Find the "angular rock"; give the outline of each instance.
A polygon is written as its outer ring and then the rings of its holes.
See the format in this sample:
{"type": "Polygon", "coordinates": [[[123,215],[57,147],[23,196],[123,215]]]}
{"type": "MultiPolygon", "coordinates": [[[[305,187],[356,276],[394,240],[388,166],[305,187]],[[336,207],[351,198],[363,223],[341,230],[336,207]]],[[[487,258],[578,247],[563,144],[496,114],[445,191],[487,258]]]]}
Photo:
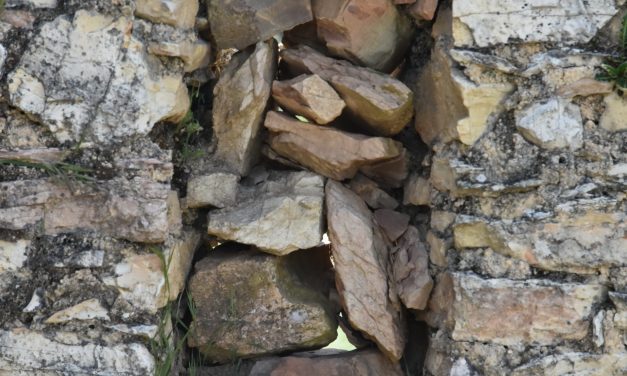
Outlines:
{"type": "Polygon", "coordinates": [[[104,284],[117,288],[120,295],[118,299],[128,304],[135,310],[142,310],[154,314],[169,302],[177,298],[185,285],[194,253],[200,240],[200,233],[191,230],[183,232],[179,238],[169,238],[161,250],[155,252],[152,248],[145,250],[152,253],[131,254],[113,267],[114,275],[103,278],[104,284]],[[167,276],[163,274],[165,269],[167,272],[167,276]]]}
{"type": "Polygon", "coordinates": [[[583,140],[583,123],[580,111],[578,106],[558,98],[552,98],[543,103],[535,103],[528,107],[520,111],[516,115],[516,127],[527,140],[543,148],[552,150],[556,149],[567,148],[571,150],[576,150],[581,147],[583,140]]]}
{"type": "Polygon", "coordinates": [[[599,81],[592,78],[583,78],[574,82],[563,85],[558,89],[557,94],[561,97],[567,99],[571,99],[577,96],[586,96],[598,94],[610,94],[612,91],[612,83],[599,81]]]}
{"type": "Polygon", "coordinates": [[[254,245],[266,252],[278,255],[284,255],[296,250],[315,247],[321,242],[322,236],[323,187],[324,179],[317,175],[306,172],[296,172],[292,173],[275,173],[264,183],[247,189],[243,187],[235,206],[209,212],[208,232],[222,239],[231,240],[246,244],[254,245]]]}
{"type": "Polygon", "coordinates": [[[363,175],[357,174],[350,182],[350,188],[362,198],[368,205],[371,209],[379,209],[383,208],[390,209],[395,209],[399,204],[397,200],[396,200],[387,193],[378,187],[376,183],[363,175]]]}
{"type": "Polygon", "coordinates": [[[456,45],[474,45],[481,47],[507,43],[511,40],[519,40],[526,43],[539,42],[558,42],[566,45],[588,42],[618,11],[613,1],[581,2],[577,0],[520,2],[516,0],[508,0],[496,2],[485,0],[473,2],[457,2],[453,4],[453,10],[454,22],[453,33],[456,45]]]}
{"type": "Polygon", "coordinates": [[[218,82],[214,88],[213,119],[213,126],[214,136],[217,141],[216,156],[224,161],[228,167],[241,175],[246,175],[259,156],[261,142],[260,133],[265,112],[276,70],[276,45],[274,41],[258,43],[253,51],[247,50],[233,55],[232,59],[222,73],[218,82]]]}
{"type": "Polygon", "coordinates": [[[624,96],[620,97],[616,93],[612,93],[604,97],[605,109],[600,120],[599,125],[606,130],[612,132],[624,131],[627,130],[627,101],[624,96]]]}
{"type": "Polygon", "coordinates": [[[375,225],[372,214],[361,199],[354,193],[337,182],[329,180],[326,186],[327,219],[336,275],[336,286],[341,298],[342,307],[347,314],[352,327],[359,330],[368,338],[374,341],[386,356],[395,361],[402,357],[405,341],[400,315],[389,295],[387,273],[389,266],[387,245],[375,225]]]}
{"type": "Polygon", "coordinates": [[[308,375],[343,376],[357,376],[382,375],[389,376],[402,376],[403,373],[398,363],[392,362],[376,350],[368,349],[327,355],[314,353],[295,354],[291,356],[257,361],[247,376],[260,376],[271,375],[275,376],[308,375]]]}
{"type": "Polygon", "coordinates": [[[330,267],[328,249],[308,250],[281,257],[277,257],[252,250],[216,249],[195,265],[195,272],[190,281],[190,290],[198,311],[192,323],[188,345],[195,347],[213,362],[228,362],[234,359],[322,347],[332,342],[336,337],[337,322],[323,291],[315,289],[304,281],[310,276],[319,281],[321,276],[329,272],[330,267]]]}
{"type": "Polygon", "coordinates": [[[209,206],[214,206],[220,208],[234,205],[236,201],[238,190],[239,176],[234,174],[221,172],[216,172],[205,175],[195,176],[189,179],[187,183],[187,206],[193,208],[209,206]]]}
{"type": "Polygon", "coordinates": [[[412,33],[412,25],[408,18],[389,0],[372,0],[367,2],[352,0],[313,0],[312,5],[319,38],[326,43],[327,48],[331,54],[351,61],[356,64],[382,71],[391,71],[398,65],[410,44],[412,33]]]}
{"type": "Polygon", "coordinates": [[[293,79],[285,81],[274,81],[272,88],[272,94],[275,101],[281,106],[293,113],[299,115],[306,117],[316,123],[321,125],[329,123],[338,117],[346,105],[333,88],[325,81],[316,75],[302,75],[293,79]]]}
{"type": "Polygon", "coordinates": [[[430,21],[434,18],[438,3],[438,0],[417,0],[413,5],[408,8],[408,13],[413,17],[418,20],[425,20],[430,21]]]}
{"type": "Polygon", "coordinates": [[[179,28],[186,29],[190,29],[194,27],[197,13],[199,8],[198,0],[136,0],[135,14],[139,17],[144,18],[156,23],[164,23],[179,28]]]}
{"type": "Polygon", "coordinates": [[[52,337],[45,333],[24,328],[0,331],[0,369],[4,373],[14,375],[34,374],[39,375],[66,374],[94,374],[95,369],[101,375],[109,374],[126,375],[149,375],[154,373],[155,361],[149,350],[142,343],[107,344],[90,340],[77,341],[74,333],[58,331],[52,337]]]}
{"type": "Polygon", "coordinates": [[[235,48],[241,50],[260,41],[264,41],[282,32],[313,19],[310,1],[298,0],[265,1],[247,0],[213,0],[208,2],[208,14],[212,35],[215,40],[218,49],[235,48]]]}
{"type": "Polygon", "coordinates": [[[47,9],[56,8],[58,1],[56,0],[7,0],[5,5],[7,8],[18,7],[25,7],[23,6],[30,7],[40,9],[47,9]]]}
{"type": "Polygon", "coordinates": [[[339,180],[353,177],[360,167],[377,162],[397,157],[403,149],[400,143],[388,138],[372,137],[344,132],[336,129],[317,126],[301,122],[272,111],[267,114],[264,125],[270,130],[269,144],[274,151],[284,157],[305,166],[322,175],[339,180]]]}
{"type": "Polygon", "coordinates": [[[108,143],[147,134],[155,123],[162,120],[179,121],[185,114],[190,106],[186,87],[182,81],[182,72],[168,69],[157,59],[148,55],[142,42],[131,35],[131,20],[123,17],[115,19],[98,13],[80,10],[75,13],[72,23],[63,16],[44,24],[30,49],[24,54],[15,70],[8,75],[9,99],[12,104],[44,124],[60,142],[81,140],[108,143]]]}
{"type": "Polygon", "coordinates": [[[560,343],[565,340],[581,340],[587,336],[594,306],[606,298],[606,288],[602,285],[566,283],[557,283],[545,280],[514,281],[505,279],[483,279],[472,274],[454,273],[453,278],[454,299],[449,302],[453,320],[451,337],[457,341],[485,341],[505,345],[531,344],[540,345],[550,345],[560,343]]]}
{"type": "Polygon", "coordinates": [[[375,181],[384,188],[396,188],[401,187],[408,174],[408,167],[409,157],[407,151],[403,148],[398,156],[372,164],[365,165],[360,168],[361,173],[375,181]]]}
{"type": "Polygon", "coordinates": [[[148,45],[148,50],[151,54],[159,56],[179,57],[184,63],[184,72],[191,72],[200,68],[206,68],[209,66],[211,58],[211,52],[210,45],[206,42],[198,38],[197,40],[191,41],[169,42],[170,41],[153,42],[148,45]]]}
{"type": "Polygon", "coordinates": [[[431,188],[428,180],[418,175],[414,174],[407,180],[404,186],[403,193],[403,204],[406,205],[410,204],[413,205],[430,205],[430,194],[431,188]]]}
{"type": "Polygon", "coordinates": [[[386,136],[394,135],[400,132],[413,116],[412,92],[406,85],[391,77],[369,69],[354,66],[347,62],[326,57],[305,45],[295,49],[287,49],[282,52],[281,56],[288,66],[291,72],[295,74],[316,74],[331,84],[346,103],[348,113],[369,131],[386,136]]]}
{"type": "Polygon", "coordinates": [[[562,375],[602,375],[615,376],[627,374],[627,353],[601,354],[569,352],[563,354],[546,356],[532,361],[513,370],[511,376],[539,376],[562,375]]]}
{"type": "Polygon", "coordinates": [[[409,226],[407,230],[391,250],[391,259],[393,275],[396,282],[396,286],[399,297],[403,303],[407,308],[420,310],[425,309],[433,286],[433,282],[429,274],[428,266],[429,264],[429,256],[423,244],[420,239],[418,231],[415,227],[409,226]]]}
{"type": "Polygon", "coordinates": [[[16,271],[22,268],[28,259],[26,252],[31,243],[30,240],[20,239],[15,241],[8,241],[0,240],[0,275],[5,272],[16,271]]]}
{"type": "Polygon", "coordinates": [[[377,223],[391,242],[395,242],[406,230],[408,226],[410,218],[407,214],[388,209],[379,209],[374,212],[374,218],[377,223]]]}
{"type": "Polygon", "coordinates": [[[526,220],[488,221],[472,217],[461,217],[454,226],[455,246],[458,249],[489,247],[493,250],[504,255],[522,260],[539,269],[584,274],[594,274],[605,268],[622,266],[627,258],[627,240],[624,236],[627,224],[624,204],[617,206],[614,200],[583,200],[567,202],[557,207],[555,215],[546,217],[545,219],[532,222],[526,220]]]}
{"type": "Polygon", "coordinates": [[[109,319],[108,312],[100,303],[98,299],[90,299],[68,308],[57,312],[44,321],[47,324],[57,324],[77,320],[103,320],[108,321],[109,319]]]}

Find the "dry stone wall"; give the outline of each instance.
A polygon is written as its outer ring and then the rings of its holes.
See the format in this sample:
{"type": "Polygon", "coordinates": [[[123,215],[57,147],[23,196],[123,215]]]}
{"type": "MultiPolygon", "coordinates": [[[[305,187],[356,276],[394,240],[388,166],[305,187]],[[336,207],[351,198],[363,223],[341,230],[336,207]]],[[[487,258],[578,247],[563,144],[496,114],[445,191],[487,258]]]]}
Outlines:
{"type": "Polygon", "coordinates": [[[5,0],[0,11],[0,375],[392,375],[458,376],[489,375],[627,375],[627,119],[627,81],[615,67],[627,59],[627,6],[624,0],[575,1],[349,0],[5,0]],[[615,77],[597,81],[603,63],[615,77]]]}

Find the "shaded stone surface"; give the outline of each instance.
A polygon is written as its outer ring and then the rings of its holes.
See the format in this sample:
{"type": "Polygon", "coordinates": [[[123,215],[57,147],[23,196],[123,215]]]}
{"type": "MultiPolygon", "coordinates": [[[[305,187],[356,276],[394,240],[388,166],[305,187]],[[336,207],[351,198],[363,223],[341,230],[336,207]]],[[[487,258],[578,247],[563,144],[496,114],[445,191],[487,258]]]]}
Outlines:
{"type": "Polygon", "coordinates": [[[452,338],[457,341],[489,341],[493,343],[505,345],[527,344],[548,345],[559,343],[565,340],[582,340],[588,333],[593,306],[605,299],[606,290],[605,286],[592,284],[559,283],[543,280],[514,281],[505,279],[483,279],[472,274],[453,273],[452,277],[453,283],[454,299],[448,303],[453,305],[446,308],[452,310],[452,338]]]}
{"type": "Polygon", "coordinates": [[[306,117],[318,124],[326,124],[337,118],[342,112],[345,106],[344,102],[329,84],[316,75],[302,75],[293,79],[284,81],[274,81],[272,88],[272,94],[274,99],[279,105],[293,113],[299,115],[306,117]]]}
{"type": "Polygon", "coordinates": [[[367,203],[370,208],[375,209],[385,208],[388,209],[395,209],[399,205],[398,201],[383,190],[379,188],[375,182],[361,174],[357,174],[349,183],[351,189],[356,193],[367,203]]]}
{"type": "Polygon", "coordinates": [[[325,43],[328,50],[332,55],[349,60],[356,64],[383,71],[389,71],[395,68],[399,63],[410,44],[412,33],[412,25],[408,18],[389,0],[372,0],[367,2],[352,0],[313,0],[312,5],[319,38],[325,43]]]}
{"type": "Polygon", "coordinates": [[[285,158],[296,162],[322,175],[339,180],[353,177],[360,167],[396,157],[401,153],[402,147],[400,143],[388,138],[372,137],[344,132],[333,128],[318,126],[301,122],[276,112],[271,111],[267,115],[264,125],[270,130],[269,145],[274,151],[285,158]]]}
{"type": "Polygon", "coordinates": [[[569,374],[578,375],[592,374],[613,376],[624,375],[627,371],[627,353],[622,352],[611,354],[604,354],[582,353],[570,352],[565,354],[553,355],[541,358],[517,368],[513,370],[512,376],[536,376],[565,375],[569,374]]]}
{"type": "Polygon", "coordinates": [[[322,238],[322,229],[323,191],[324,179],[320,176],[307,172],[277,173],[270,176],[269,180],[260,185],[241,189],[236,205],[219,210],[211,211],[209,215],[208,232],[223,239],[256,246],[262,250],[277,255],[284,255],[298,249],[310,248],[319,244],[322,238]]]}
{"type": "Polygon", "coordinates": [[[393,242],[397,240],[404,233],[408,227],[410,216],[390,209],[379,209],[374,212],[374,218],[376,222],[390,241],[393,242]]]}
{"type": "Polygon", "coordinates": [[[281,32],[312,20],[311,5],[309,1],[299,0],[259,1],[255,0],[213,0],[207,2],[209,20],[213,37],[217,45],[218,49],[235,48],[240,50],[258,42],[266,40],[281,32]]]}
{"type": "Polygon", "coordinates": [[[366,68],[357,67],[345,61],[338,60],[327,57],[306,46],[302,46],[295,49],[286,49],[280,54],[290,71],[295,74],[316,74],[330,83],[346,103],[348,113],[369,131],[379,135],[390,136],[400,132],[413,116],[413,93],[406,85],[391,77],[366,68]]]}
{"type": "Polygon", "coordinates": [[[145,18],[153,22],[168,24],[179,28],[188,29],[194,27],[197,13],[199,8],[199,0],[136,0],[135,14],[139,17],[145,18]]]}
{"type": "Polygon", "coordinates": [[[179,121],[185,114],[190,106],[186,87],[182,81],[182,72],[167,69],[158,59],[147,54],[143,42],[130,34],[132,19],[122,17],[115,19],[110,16],[81,10],[76,13],[71,21],[63,16],[44,24],[34,42],[22,57],[17,67],[8,77],[10,102],[33,118],[43,123],[60,142],[84,140],[108,143],[148,133],[156,122],[163,120],[179,121]]]}
{"type": "Polygon", "coordinates": [[[214,206],[220,208],[234,205],[237,197],[240,176],[234,174],[221,172],[210,173],[210,174],[195,176],[190,178],[187,183],[187,206],[192,208],[208,206],[214,206]]]}
{"type": "Polygon", "coordinates": [[[552,98],[543,103],[536,103],[516,114],[516,127],[527,140],[543,148],[552,149],[567,148],[575,150],[581,147],[583,140],[583,124],[579,107],[573,104],[557,98],[552,98]]]}
{"type": "Polygon", "coordinates": [[[429,256],[420,238],[418,230],[413,226],[409,226],[403,235],[391,249],[391,260],[392,268],[398,294],[401,300],[406,307],[412,309],[425,309],[433,286],[433,282],[429,273],[429,256]]]}
{"type": "Polygon", "coordinates": [[[374,341],[385,355],[396,362],[402,355],[405,343],[400,313],[389,295],[397,293],[388,290],[388,277],[387,273],[389,266],[387,245],[375,225],[372,214],[359,196],[339,183],[329,179],[326,189],[327,218],[336,274],[336,284],[342,305],[352,326],[360,331],[368,338],[374,341]]]}
{"type": "Polygon", "coordinates": [[[217,144],[215,156],[224,161],[229,168],[241,175],[246,175],[259,157],[261,141],[260,133],[265,112],[270,94],[272,82],[276,73],[276,42],[272,41],[266,42],[259,42],[254,49],[240,52],[234,55],[228,65],[222,73],[218,82],[214,88],[214,98],[212,115],[214,136],[217,144]]]}
{"type": "Polygon", "coordinates": [[[330,271],[328,249],[307,250],[282,257],[278,257],[240,247],[240,249],[216,249],[195,265],[195,272],[190,281],[190,290],[197,308],[197,314],[191,325],[191,334],[187,341],[189,345],[197,348],[213,362],[229,362],[236,358],[242,358],[323,347],[336,339],[337,322],[328,302],[324,296],[324,288],[305,283],[312,280],[325,281],[321,277],[330,271]]]}

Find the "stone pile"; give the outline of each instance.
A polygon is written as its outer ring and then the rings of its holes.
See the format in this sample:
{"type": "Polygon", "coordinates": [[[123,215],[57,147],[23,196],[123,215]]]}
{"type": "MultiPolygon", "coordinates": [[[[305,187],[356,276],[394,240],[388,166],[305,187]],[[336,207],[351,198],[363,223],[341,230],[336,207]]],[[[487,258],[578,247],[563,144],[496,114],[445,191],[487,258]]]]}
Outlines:
{"type": "Polygon", "coordinates": [[[0,14],[0,278],[0,375],[92,374],[97,375],[424,375],[429,376],[627,374],[627,150],[626,101],[614,85],[592,79],[619,43],[613,38],[627,9],[624,0],[582,1],[288,0],[84,0],[7,0],[0,14]],[[342,330],[354,351],[328,348],[342,330]]]}

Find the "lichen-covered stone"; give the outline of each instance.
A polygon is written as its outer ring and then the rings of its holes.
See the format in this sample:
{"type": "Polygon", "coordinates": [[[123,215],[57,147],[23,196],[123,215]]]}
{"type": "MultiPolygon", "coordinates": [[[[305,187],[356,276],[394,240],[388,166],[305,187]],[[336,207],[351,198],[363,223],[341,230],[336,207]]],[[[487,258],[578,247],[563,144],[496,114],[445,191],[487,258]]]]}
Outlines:
{"type": "Polygon", "coordinates": [[[323,347],[332,342],[336,336],[337,322],[328,302],[324,296],[324,288],[316,290],[305,282],[315,275],[315,280],[324,281],[323,277],[330,269],[328,249],[308,250],[281,257],[272,256],[252,249],[238,249],[216,249],[195,265],[195,272],[190,281],[190,289],[196,308],[196,314],[191,326],[191,334],[187,341],[190,346],[195,347],[212,361],[224,363],[237,358],[243,358],[323,347]]]}
{"type": "Polygon", "coordinates": [[[189,29],[194,26],[199,7],[198,0],[136,0],[135,14],[139,17],[145,18],[156,23],[165,23],[180,28],[189,29]]]}
{"type": "Polygon", "coordinates": [[[517,120],[516,124],[517,128],[527,140],[541,147],[549,149],[569,148],[575,150],[581,147],[583,140],[583,124],[579,107],[573,104],[557,98],[552,98],[543,103],[536,103],[520,111],[516,116],[517,120]]]}

